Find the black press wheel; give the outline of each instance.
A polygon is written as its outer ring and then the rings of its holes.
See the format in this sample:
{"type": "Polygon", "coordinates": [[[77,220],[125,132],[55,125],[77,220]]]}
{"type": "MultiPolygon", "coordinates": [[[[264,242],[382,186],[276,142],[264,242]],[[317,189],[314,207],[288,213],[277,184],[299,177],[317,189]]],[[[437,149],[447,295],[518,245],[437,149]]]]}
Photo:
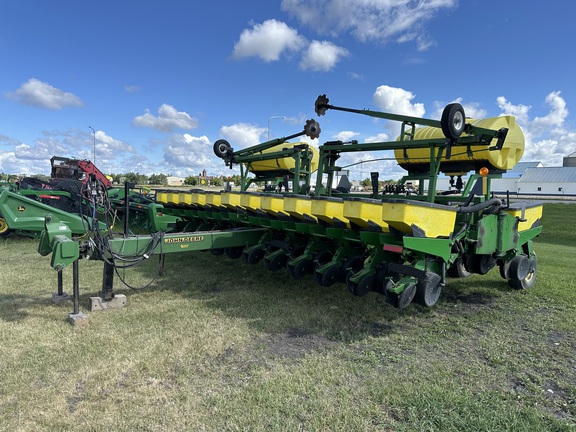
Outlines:
{"type": "Polygon", "coordinates": [[[265,268],[269,271],[275,272],[285,267],[287,262],[288,256],[287,254],[275,254],[271,258],[265,256],[263,260],[265,268]]]}
{"type": "Polygon", "coordinates": [[[425,278],[419,279],[417,285],[414,300],[417,303],[427,307],[432,307],[437,303],[441,293],[441,284],[440,286],[441,277],[437,274],[433,272],[426,272],[425,278]]]}
{"type": "Polygon", "coordinates": [[[265,249],[261,248],[248,248],[243,251],[243,258],[244,262],[251,265],[255,265],[259,263],[263,258],[265,254],[265,249]]]}
{"type": "Polygon", "coordinates": [[[372,287],[372,290],[379,294],[386,295],[386,288],[388,273],[389,273],[387,264],[383,264],[378,268],[377,268],[372,287]]]}
{"type": "Polygon", "coordinates": [[[447,272],[449,277],[458,278],[462,278],[471,276],[471,272],[468,271],[462,258],[463,257],[458,257],[456,260],[448,270],[447,272]]]}
{"type": "Polygon", "coordinates": [[[441,119],[441,127],[445,137],[451,140],[457,139],[463,132],[465,128],[465,113],[463,107],[458,103],[453,103],[446,106],[443,111],[441,119]]]}
{"type": "Polygon", "coordinates": [[[507,273],[508,277],[508,282],[511,287],[515,289],[529,289],[535,284],[537,272],[537,259],[535,255],[531,258],[529,258],[523,255],[520,255],[513,258],[510,262],[507,273]]]}
{"type": "Polygon", "coordinates": [[[354,274],[349,274],[346,281],[346,285],[349,291],[354,295],[360,297],[366,296],[373,289],[374,279],[375,279],[373,275],[368,275],[364,277],[357,283],[351,282],[350,277],[354,274]]]}
{"type": "Polygon", "coordinates": [[[331,251],[327,250],[320,250],[315,254],[314,259],[314,265],[315,263],[314,269],[319,267],[327,263],[332,259],[333,255],[331,251]]]}
{"type": "Polygon", "coordinates": [[[213,149],[216,156],[222,159],[225,159],[227,154],[230,152],[232,152],[232,148],[228,141],[227,141],[223,139],[218,139],[214,144],[213,149]]]}
{"type": "Polygon", "coordinates": [[[227,256],[231,259],[237,259],[241,257],[242,257],[243,252],[244,248],[243,246],[238,246],[240,247],[232,247],[226,248],[224,249],[227,256]]]}
{"type": "Polygon", "coordinates": [[[404,290],[399,296],[398,303],[398,308],[401,309],[405,309],[412,301],[413,300],[416,293],[416,285],[414,284],[410,284],[412,285],[407,286],[404,290]]]}
{"type": "Polygon", "coordinates": [[[313,268],[313,260],[300,260],[295,264],[291,264],[289,260],[286,264],[286,268],[289,275],[293,278],[298,279],[303,277],[308,274],[310,274],[313,268]]]}
{"type": "Polygon", "coordinates": [[[504,261],[500,260],[498,263],[500,276],[504,279],[508,280],[508,274],[510,263],[510,261],[504,261]]]}
{"type": "Polygon", "coordinates": [[[339,279],[340,270],[337,266],[332,266],[321,273],[315,270],[314,277],[318,284],[325,287],[329,287],[335,284],[339,279]]]}
{"type": "Polygon", "coordinates": [[[415,296],[416,292],[416,284],[411,284],[406,287],[400,294],[396,294],[388,289],[392,287],[393,283],[390,279],[386,285],[385,290],[385,294],[387,302],[393,306],[400,309],[404,309],[411,303],[415,296]]]}
{"type": "Polygon", "coordinates": [[[342,265],[340,275],[340,281],[345,283],[349,277],[362,269],[364,261],[364,257],[357,255],[359,256],[353,256],[346,259],[342,265]]]}

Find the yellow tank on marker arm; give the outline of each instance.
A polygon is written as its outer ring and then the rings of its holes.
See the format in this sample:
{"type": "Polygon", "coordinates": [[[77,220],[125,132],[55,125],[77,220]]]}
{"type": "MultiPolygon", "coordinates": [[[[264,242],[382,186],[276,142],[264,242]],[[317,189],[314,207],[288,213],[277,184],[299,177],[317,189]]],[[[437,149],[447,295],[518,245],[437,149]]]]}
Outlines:
{"type": "MultiPolygon", "coordinates": [[[[293,157],[289,156],[283,158],[279,158],[271,160],[260,161],[248,163],[246,165],[249,171],[253,173],[256,173],[272,171],[289,171],[295,168],[295,161],[293,157]]],[[[297,145],[308,144],[303,142],[294,143],[286,142],[283,143],[257,153],[255,154],[266,154],[281,151],[287,148],[292,148],[297,145]]],[[[312,159],[310,168],[311,172],[315,172],[318,168],[319,156],[318,150],[310,144],[309,148],[312,152],[312,159]]]]}
{"type": "MultiPolygon", "coordinates": [[[[524,151],[524,135],[513,116],[502,116],[476,120],[467,118],[465,123],[486,129],[497,130],[507,127],[508,131],[505,141],[501,150],[490,151],[487,146],[470,146],[471,154],[468,154],[467,146],[453,145],[451,151],[451,158],[448,160],[443,156],[440,170],[446,173],[466,172],[470,170],[476,170],[483,166],[493,170],[511,170],[520,160],[524,151]]],[[[429,166],[430,152],[429,147],[420,149],[407,149],[405,158],[404,149],[395,149],[395,157],[399,165],[409,171],[423,171],[429,166]]],[[[414,140],[445,138],[441,128],[429,127],[416,128],[414,140]]],[[[497,140],[493,139],[489,147],[496,145],[497,140]]]]}

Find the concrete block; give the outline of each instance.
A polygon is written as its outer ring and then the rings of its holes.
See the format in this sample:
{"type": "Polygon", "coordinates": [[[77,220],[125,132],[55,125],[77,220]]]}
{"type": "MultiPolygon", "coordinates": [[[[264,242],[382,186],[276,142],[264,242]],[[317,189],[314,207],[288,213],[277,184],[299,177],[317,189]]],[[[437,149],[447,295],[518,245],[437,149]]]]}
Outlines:
{"type": "Polygon", "coordinates": [[[71,296],[65,292],[64,292],[60,295],[57,293],[52,293],[52,299],[54,304],[58,305],[62,305],[72,300],[71,296]]]}
{"type": "Polygon", "coordinates": [[[119,294],[120,295],[115,295],[115,297],[109,300],[105,300],[100,297],[90,297],[90,311],[99,311],[111,309],[121,308],[127,306],[127,299],[125,295],[119,294]]]}
{"type": "Polygon", "coordinates": [[[76,314],[72,313],[68,313],[68,322],[72,325],[77,326],[81,326],[87,324],[88,320],[88,318],[84,313],[80,312],[76,314]]]}

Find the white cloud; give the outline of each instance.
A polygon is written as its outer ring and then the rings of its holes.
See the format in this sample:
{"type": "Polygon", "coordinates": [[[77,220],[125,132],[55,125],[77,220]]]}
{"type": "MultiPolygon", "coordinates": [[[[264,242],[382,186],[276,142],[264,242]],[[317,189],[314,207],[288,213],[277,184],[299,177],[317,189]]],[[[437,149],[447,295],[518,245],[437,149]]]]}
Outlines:
{"type": "Polygon", "coordinates": [[[436,45],[436,42],[430,39],[424,34],[410,33],[405,33],[396,39],[396,42],[401,43],[406,43],[415,41],[417,45],[417,50],[422,52],[427,50],[431,47],[436,45]]]}
{"type": "MultiPolygon", "coordinates": [[[[35,140],[33,144],[28,144],[0,135],[0,146],[5,142],[10,145],[12,150],[0,153],[4,156],[0,162],[0,172],[35,174],[50,174],[50,157],[57,156],[93,160],[94,144],[94,136],[92,132],[73,130],[63,131],[54,130],[43,132],[41,137],[35,140]]],[[[135,149],[128,143],[114,138],[102,131],[96,131],[96,167],[105,172],[110,172],[111,164],[117,163],[118,155],[135,155],[135,149]]],[[[132,165],[121,165],[115,169],[127,171],[126,167],[132,165]]]]}
{"type": "Polygon", "coordinates": [[[298,142],[303,142],[307,143],[312,146],[318,148],[320,144],[320,140],[319,138],[315,138],[313,139],[305,135],[302,136],[298,138],[298,142]]]}
{"type": "Polygon", "coordinates": [[[0,152],[0,172],[14,174],[19,173],[19,174],[23,173],[18,166],[19,159],[16,156],[14,152],[2,151],[4,152],[0,152]]]}
{"type": "Polygon", "coordinates": [[[16,101],[22,104],[42,108],[53,110],[60,110],[66,107],[80,107],[84,104],[79,97],[72,93],[63,91],[35,78],[31,78],[28,82],[24,83],[20,88],[13,92],[6,93],[5,97],[16,101]]]}
{"type": "Polygon", "coordinates": [[[332,137],[335,140],[345,142],[352,140],[353,138],[358,136],[359,134],[358,132],[348,131],[342,131],[332,137]]]}
{"type": "Polygon", "coordinates": [[[374,41],[385,42],[394,37],[400,41],[417,40],[419,50],[425,50],[433,43],[425,37],[424,25],[439,12],[444,9],[454,8],[457,4],[457,0],[357,0],[353,1],[345,0],[283,0],[281,6],[283,10],[294,16],[303,23],[323,34],[338,35],[343,32],[348,32],[361,41],[374,41]]]}
{"type": "Polygon", "coordinates": [[[510,102],[505,98],[505,97],[501,96],[496,99],[497,104],[502,111],[502,115],[510,115],[515,116],[516,120],[520,124],[528,122],[528,113],[531,108],[531,106],[524,105],[520,104],[518,105],[514,105],[510,102]]]}
{"type": "Polygon", "coordinates": [[[497,98],[497,104],[502,111],[502,115],[514,115],[516,120],[523,130],[525,138],[525,149],[522,161],[540,161],[545,166],[562,166],[562,157],[576,151],[576,132],[567,131],[564,124],[568,113],[565,100],[561,96],[559,90],[546,95],[545,102],[551,110],[545,115],[531,119],[529,115],[530,106],[520,104],[515,105],[502,96],[497,98]]]}
{"type": "MultiPolygon", "coordinates": [[[[113,159],[119,154],[124,153],[133,153],[135,150],[133,146],[126,142],[114,138],[108,135],[103,131],[99,130],[95,132],[96,144],[96,163],[100,165],[99,161],[113,159]]],[[[88,158],[92,160],[92,157],[88,158]]]]}
{"type": "Polygon", "coordinates": [[[462,105],[464,109],[466,117],[469,117],[473,119],[480,119],[488,117],[488,113],[485,109],[481,108],[479,103],[475,102],[470,102],[464,103],[462,98],[457,98],[453,103],[458,103],[462,105]]]}
{"type": "Polygon", "coordinates": [[[349,178],[353,180],[363,180],[370,177],[370,172],[379,172],[379,180],[398,179],[404,175],[406,175],[406,171],[401,168],[397,163],[393,151],[379,151],[377,152],[361,152],[343,153],[341,159],[338,160],[338,165],[349,171],[349,178]]]}
{"type": "Polygon", "coordinates": [[[136,85],[126,85],[125,87],[125,91],[129,93],[135,93],[141,90],[141,87],[136,85]]]}
{"type": "MultiPolygon", "coordinates": [[[[462,105],[464,109],[466,117],[474,119],[482,119],[488,117],[488,113],[486,109],[482,108],[478,102],[463,102],[463,98],[459,97],[451,103],[458,103],[462,105]]],[[[446,106],[447,105],[443,103],[436,100],[433,104],[433,112],[431,118],[440,120],[443,111],[446,106]]]]}
{"type": "Polygon", "coordinates": [[[424,103],[414,103],[410,102],[415,98],[415,95],[409,91],[399,88],[391,87],[386,85],[382,85],[378,87],[373,95],[373,103],[379,108],[385,112],[417,117],[423,117],[425,113],[424,103]]]}
{"type": "Polygon", "coordinates": [[[237,59],[247,57],[260,57],[263,61],[268,62],[277,61],[285,51],[298,51],[304,46],[305,40],[296,30],[291,28],[283,22],[273,19],[269,19],[260,24],[254,24],[252,29],[246,29],[241,33],[239,41],[235,44],[233,52],[233,58],[237,59]]]}
{"type": "Polygon", "coordinates": [[[355,72],[348,72],[348,75],[353,79],[361,81],[365,81],[365,78],[363,74],[355,72]]]}
{"type": "Polygon", "coordinates": [[[348,55],[348,50],[338,46],[328,41],[312,41],[304,53],[299,67],[304,70],[323,71],[328,71],[332,69],[341,58],[348,55]]]}
{"type": "Polygon", "coordinates": [[[380,133],[378,134],[373,136],[369,136],[364,139],[364,142],[368,143],[381,142],[386,142],[390,140],[390,138],[388,134],[384,133],[380,133]]]}
{"type": "Polygon", "coordinates": [[[197,119],[193,118],[185,112],[177,111],[173,106],[166,104],[162,104],[158,110],[158,115],[157,117],[153,115],[147,110],[145,114],[138,116],[133,119],[132,124],[139,127],[149,127],[164,132],[171,132],[177,129],[181,129],[190,130],[198,127],[199,123],[197,119]]]}
{"type": "Polygon", "coordinates": [[[0,146],[10,147],[10,148],[19,144],[20,144],[20,141],[16,139],[0,134],[0,146]]]}
{"type": "Polygon", "coordinates": [[[220,136],[229,141],[231,146],[236,150],[246,148],[258,144],[264,140],[266,136],[267,129],[258,127],[254,125],[245,123],[238,123],[230,126],[223,126],[220,130],[220,136]]]}
{"type": "MultiPolygon", "coordinates": [[[[174,174],[186,176],[199,174],[204,169],[212,171],[210,168],[216,165],[219,160],[214,156],[212,148],[214,144],[210,142],[207,136],[196,137],[189,134],[173,135],[169,141],[164,154],[163,161],[169,166],[168,171],[174,174]]],[[[223,166],[223,164],[218,164],[218,167],[223,166]]]]}
{"type": "Polygon", "coordinates": [[[538,117],[534,118],[534,125],[539,129],[547,130],[551,129],[555,129],[562,132],[564,121],[568,115],[568,111],[566,107],[566,102],[560,95],[561,91],[556,91],[547,95],[546,100],[546,104],[551,108],[548,114],[542,117],[538,117]]]}
{"type": "Polygon", "coordinates": [[[47,160],[53,156],[52,152],[48,151],[44,148],[39,146],[31,146],[27,144],[22,144],[14,148],[14,154],[18,159],[23,160],[30,161],[47,160]]]}
{"type": "Polygon", "coordinates": [[[50,172],[50,165],[49,160],[34,160],[24,159],[20,157],[13,151],[8,151],[6,152],[0,152],[0,172],[10,174],[14,176],[30,176],[36,174],[45,174],[50,172]]]}

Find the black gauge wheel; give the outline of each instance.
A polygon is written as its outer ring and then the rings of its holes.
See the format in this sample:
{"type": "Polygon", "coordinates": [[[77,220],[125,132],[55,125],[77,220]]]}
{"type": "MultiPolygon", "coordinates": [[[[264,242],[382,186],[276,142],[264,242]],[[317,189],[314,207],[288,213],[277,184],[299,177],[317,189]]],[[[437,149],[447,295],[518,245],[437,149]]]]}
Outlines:
{"type": "Polygon", "coordinates": [[[213,148],[214,152],[216,156],[222,159],[225,159],[228,153],[232,152],[232,148],[228,141],[224,140],[225,139],[220,139],[215,142],[213,148]]]}
{"type": "Polygon", "coordinates": [[[465,113],[463,107],[458,103],[453,103],[446,106],[443,111],[441,119],[441,127],[445,137],[451,140],[456,140],[463,132],[465,128],[465,113]]]}
{"type": "Polygon", "coordinates": [[[441,293],[442,286],[440,285],[441,277],[437,274],[433,272],[426,272],[426,276],[418,280],[414,301],[417,303],[427,307],[432,307],[437,303],[441,293]]]}

